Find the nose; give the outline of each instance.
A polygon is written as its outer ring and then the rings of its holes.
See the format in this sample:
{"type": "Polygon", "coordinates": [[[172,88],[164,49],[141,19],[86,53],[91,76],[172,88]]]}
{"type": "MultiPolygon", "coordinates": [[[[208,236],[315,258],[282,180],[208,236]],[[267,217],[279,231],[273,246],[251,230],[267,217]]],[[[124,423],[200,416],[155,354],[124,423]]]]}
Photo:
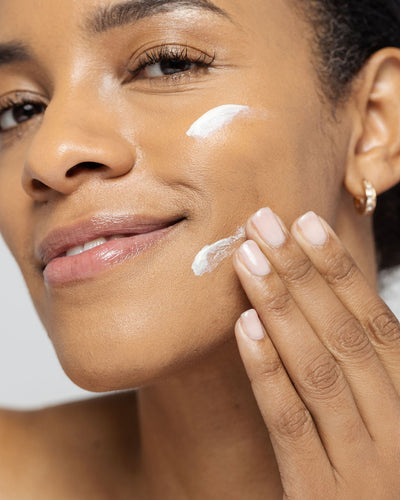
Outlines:
{"type": "Polygon", "coordinates": [[[60,104],[54,101],[49,104],[43,117],[42,122],[31,144],[26,156],[21,180],[23,188],[28,195],[36,201],[46,202],[58,195],[69,195],[79,188],[82,184],[91,180],[95,176],[104,180],[123,176],[129,173],[135,165],[137,152],[135,146],[118,132],[118,126],[112,118],[103,109],[103,113],[98,109],[93,111],[93,107],[86,105],[80,107],[84,112],[78,112],[79,106],[75,100],[73,108],[67,103],[60,104]]]}

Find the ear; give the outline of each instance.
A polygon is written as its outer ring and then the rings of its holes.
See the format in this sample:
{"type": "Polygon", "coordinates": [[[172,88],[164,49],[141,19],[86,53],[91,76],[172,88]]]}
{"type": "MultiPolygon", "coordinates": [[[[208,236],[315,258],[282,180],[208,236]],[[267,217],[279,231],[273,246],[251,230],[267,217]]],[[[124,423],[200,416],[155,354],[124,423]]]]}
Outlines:
{"type": "Polygon", "coordinates": [[[351,99],[354,113],[353,132],[348,153],[345,183],[347,190],[354,196],[364,196],[363,179],[371,181],[378,194],[385,192],[400,182],[400,49],[390,47],[382,49],[371,56],[356,79],[351,99]]]}

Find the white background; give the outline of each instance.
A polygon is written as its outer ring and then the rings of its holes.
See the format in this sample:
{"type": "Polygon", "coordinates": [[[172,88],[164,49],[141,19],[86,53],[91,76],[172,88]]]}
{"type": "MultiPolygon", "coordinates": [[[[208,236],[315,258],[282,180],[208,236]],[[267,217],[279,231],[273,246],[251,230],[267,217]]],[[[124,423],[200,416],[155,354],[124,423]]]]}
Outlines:
{"type": "MultiPolygon", "coordinates": [[[[37,408],[83,398],[99,396],[99,393],[86,392],[74,385],[67,377],[60,366],[51,343],[35,312],[19,269],[0,236],[0,397],[0,407],[22,409],[37,408]]],[[[389,305],[395,314],[400,318],[400,267],[389,273],[385,272],[380,275],[381,288],[380,293],[382,297],[389,305]]]]}

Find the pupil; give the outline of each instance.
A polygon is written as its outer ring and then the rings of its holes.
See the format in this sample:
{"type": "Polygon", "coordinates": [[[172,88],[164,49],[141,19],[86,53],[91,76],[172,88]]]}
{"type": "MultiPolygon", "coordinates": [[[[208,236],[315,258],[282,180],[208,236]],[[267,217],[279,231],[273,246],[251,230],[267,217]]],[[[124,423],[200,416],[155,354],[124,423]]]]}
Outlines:
{"type": "Polygon", "coordinates": [[[40,110],[41,105],[37,104],[34,104],[28,103],[15,107],[13,112],[13,116],[16,122],[19,123],[23,122],[28,120],[37,113],[41,111],[40,110]]]}
{"type": "Polygon", "coordinates": [[[167,74],[167,75],[190,70],[192,67],[192,62],[186,60],[176,59],[172,59],[168,60],[164,60],[160,62],[160,67],[163,73],[167,74]]]}

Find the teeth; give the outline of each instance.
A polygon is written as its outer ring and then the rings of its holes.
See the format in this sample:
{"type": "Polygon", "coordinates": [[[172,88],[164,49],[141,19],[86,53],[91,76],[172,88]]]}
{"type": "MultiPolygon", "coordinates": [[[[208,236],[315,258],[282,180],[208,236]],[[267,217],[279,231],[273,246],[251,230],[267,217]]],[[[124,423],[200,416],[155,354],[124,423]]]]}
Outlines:
{"type": "Polygon", "coordinates": [[[67,251],[65,255],[67,256],[71,256],[80,254],[86,251],[96,247],[107,242],[107,241],[115,239],[119,239],[123,237],[123,235],[116,235],[110,237],[104,238],[106,237],[101,237],[86,243],[83,245],[76,246],[71,248],[67,251]]]}
{"type": "Polygon", "coordinates": [[[108,238],[110,240],[121,239],[125,237],[126,236],[119,234],[121,235],[115,235],[108,238]]]}
{"type": "Polygon", "coordinates": [[[83,251],[89,250],[95,247],[107,242],[107,239],[103,237],[96,239],[89,242],[85,243],[83,249],[85,250],[83,251]]]}
{"type": "Polygon", "coordinates": [[[83,246],[77,246],[70,249],[66,252],[66,256],[71,256],[79,254],[83,252],[84,250],[83,246]]]}

